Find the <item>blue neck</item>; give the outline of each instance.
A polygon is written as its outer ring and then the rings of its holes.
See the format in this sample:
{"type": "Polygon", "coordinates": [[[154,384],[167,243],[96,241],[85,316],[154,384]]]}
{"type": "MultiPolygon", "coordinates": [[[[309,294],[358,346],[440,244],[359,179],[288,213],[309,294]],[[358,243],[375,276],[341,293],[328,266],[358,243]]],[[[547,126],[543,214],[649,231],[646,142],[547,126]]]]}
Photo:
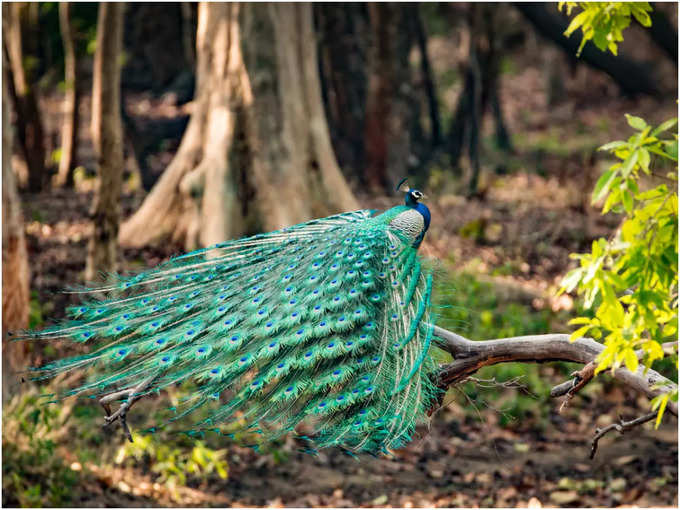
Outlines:
{"type": "Polygon", "coordinates": [[[430,225],[431,219],[431,214],[428,208],[424,204],[420,203],[411,197],[410,193],[407,193],[405,199],[405,205],[419,212],[423,216],[424,222],[424,228],[423,230],[414,243],[414,247],[418,247],[421,243],[430,225]]]}

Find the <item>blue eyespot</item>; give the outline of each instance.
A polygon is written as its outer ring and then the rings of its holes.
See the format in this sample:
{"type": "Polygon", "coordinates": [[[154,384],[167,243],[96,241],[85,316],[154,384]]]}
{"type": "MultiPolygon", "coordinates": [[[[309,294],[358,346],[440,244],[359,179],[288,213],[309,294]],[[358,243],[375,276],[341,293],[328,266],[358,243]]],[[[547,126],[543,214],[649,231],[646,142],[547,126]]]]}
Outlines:
{"type": "Polygon", "coordinates": [[[232,336],[230,340],[233,342],[235,342],[239,340],[239,336],[237,335],[233,335],[235,336],[232,336]]]}
{"type": "Polygon", "coordinates": [[[161,361],[164,362],[168,362],[170,358],[166,356],[164,357],[163,357],[161,361]]]}
{"type": "Polygon", "coordinates": [[[364,415],[368,412],[364,409],[363,409],[359,412],[360,415],[364,415]]]}
{"type": "Polygon", "coordinates": [[[262,315],[266,312],[262,309],[257,312],[259,314],[257,315],[262,315]]]}
{"type": "Polygon", "coordinates": [[[289,304],[293,305],[297,303],[297,300],[293,299],[289,301],[289,304]]]}
{"type": "Polygon", "coordinates": [[[323,402],[319,404],[318,407],[322,408],[326,406],[326,404],[327,403],[323,402]]]}
{"type": "Polygon", "coordinates": [[[124,328],[122,326],[118,326],[114,329],[117,331],[122,331],[124,328]]]}
{"type": "Polygon", "coordinates": [[[268,328],[271,328],[273,326],[273,322],[269,321],[271,322],[267,322],[265,326],[268,328]]]}
{"type": "Polygon", "coordinates": [[[122,356],[122,355],[126,354],[127,351],[123,349],[124,350],[120,350],[119,349],[118,354],[122,356]]]}
{"type": "Polygon", "coordinates": [[[335,344],[336,343],[331,342],[333,343],[328,344],[328,348],[333,348],[335,344]]]}
{"type": "Polygon", "coordinates": [[[345,397],[341,395],[342,396],[337,397],[337,399],[335,400],[340,401],[344,400],[345,397]]]}
{"type": "Polygon", "coordinates": [[[207,350],[206,349],[202,347],[198,349],[197,352],[199,353],[203,353],[207,350]]]}
{"type": "Polygon", "coordinates": [[[333,373],[333,375],[338,375],[342,372],[339,370],[335,370],[333,373]]]}
{"type": "Polygon", "coordinates": [[[276,342],[273,342],[269,344],[269,348],[273,348],[277,345],[276,342]]]}
{"type": "Polygon", "coordinates": [[[296,335],[300,336],[304,333],[304,329],[298,329],[300,330],[296,331],[296,335]]]}
{"type": "Polygon", "coordinates": [[[156,344],[161,345],[167,341],[163,338],[156,340],[156,344]]]}
{"type": "Polygon", "coordinates": [[[326,322],[324,321],[323,321],[318,325],[322,327],[326,326],[326,322]]]}
{"type": "Polygon", "coordinates": [[[312,352],[307,352],[305,355],[306,358],[308,358],[312,356],[312,352]]]}
{"type": "Polygon", "coordinates": [[[281,364],[277,365],[277,368],[282,369],[280,368],[284,368],[285,364],[283,363],[279,363],[281,364]]]}
{"type": "Polygon", "coordinates": [[[225,310],[225,308],[226,307],[222,306],[218,308],[218,311],[221,312],[225,310]]]}
{"type": "Polygon", "coordinates": [[[240,359],[241,362],[245,362],[249,359],[247,357],[243,357],[241,358],[240,359]]]}
{"type": "Polygon", "coordinates": [[[314,308],[314,310],[320,310],[321,306],[320,308],[320,305],[316,305],[314,308]]]}
{"type": "Polygon", "coordinates": [[[299,315],[298,312],[295,312],[291,314],[291,317],[297,317],[299,315]]]}
{"type": "Polygon", "coordinates": [[[338,320],[339,322],[343,322],[345,321],[345,317],[343,316],[341,316],[338,320]]]}
{"type": "Polygon", "coordinates": [[[190,336],[194,334],[195,332],[194,330],[190,330],[186,332],[187,336],[190,336]]]}
{"type": "Polygon", "coordinates": [[[347,346],[351,346],[355,343],[351,341],[350,341],[346,343],[347,346]]]}
{"type": "Polygon", "coordinates": [[[212,369],[211,372],[212,374],[216,374],[219,373],[219,369],[212,369]]]}

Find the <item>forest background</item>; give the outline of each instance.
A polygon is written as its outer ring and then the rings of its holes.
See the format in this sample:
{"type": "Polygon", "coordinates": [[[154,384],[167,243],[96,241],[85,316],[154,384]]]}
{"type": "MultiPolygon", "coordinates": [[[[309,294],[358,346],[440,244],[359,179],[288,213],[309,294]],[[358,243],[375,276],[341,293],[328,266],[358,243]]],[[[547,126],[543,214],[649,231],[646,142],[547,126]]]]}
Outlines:
{"type": "MultiPolygon", "coordinates": [[[[558,293],[564,278],[577,264],[569,254],[590,252],[596,239],[611,239],[626,215],[626,205],[602,215],[602,199],[592,203],[592,191],[617,161],[617,155],[597,149],[612,140],[626,140],[641,127],[623,115],[631,114],[654,127],[677,115],[677,4],[652,3],[649,28],[633,20],[614,54],[588,42],[579,53],[581,32],[565,37],[571,18],[555,4],[193,4],[3,3],[3,329],[38,328],[62,317],[75,297],[59,291],[97,277],[99,271],[136,271],[186,250],[358,207],[384,209],[402,201],[392,189],[404,175],[430,196],[433,224],[421,251],[439,260],[436,298],[442,326],[475,340],[549,333],[572,333],[571,319],[594,314],[575,293],[558,293]]],[[[488,367],[449,391],[429,430],[391,459],[353,459],[326,452],[310,458],[290,439],[256,452],[225,439],[141,436],[126,445],[117,429],[102,430],[100,408],[84,401],[46,407],[35,405],[49,385],[20,384],[15,370],[79,350],[68,344],[3,344],[3,504],[13,506],[261,505],[266,506],[551,506],[677,505],[677,421],[669,415],[656,430],[653,421],[622,436],[606,436],[594,461],[588,460],[588,444],[595,429],[649,412],[649,400],[603,373],[564,407],[549,392],[578,367],[572,364],[506,364],[488,367]]],[[[130,419],[133,429],[188,389],[180,388],[130,419]]],[[[677,365],[664,359],[653,367],[677,382],[677,365]]],[[[652,187],[665,178],[651,175],[645,185],[652,187]]]]}

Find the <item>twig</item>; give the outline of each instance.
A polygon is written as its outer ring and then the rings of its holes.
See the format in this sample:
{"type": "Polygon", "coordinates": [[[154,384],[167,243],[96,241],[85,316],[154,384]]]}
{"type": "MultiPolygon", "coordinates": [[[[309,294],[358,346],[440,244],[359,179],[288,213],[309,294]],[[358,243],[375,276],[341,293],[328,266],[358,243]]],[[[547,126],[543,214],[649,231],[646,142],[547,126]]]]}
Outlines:
{"type": "Polygon", "coordinates": [[[596,429],[596,433],[593,438],[591,446],[590,459],[593,459],[597,450],[599,440],[605,435],[612,430],[616,430],[621,434],[635,427],[643,424],[654,419],[657,415],[657,411],[654,411],[630,421],[627,422],[620,418],[618,423],[614,423],[601,429],[596,429]]]}
{"type": "Polygon", "coordinates": [[[131,442],[134,442],[126,420],[127,414],[136,401],[140,400],[144,396],[140,393],[148,388],[154,378],[152,377],[142,381],[136,386],[106,395],[99,400],[106,413],[104,427],[107,427],[117,420],[119,420],[122,428],[127,439],[131,442]],[[110,403],[121,398],[126,398],[112,415],[111,410],[110,403]]]}
{"type": "Polygon", "coordinates": [[[570,375],[575,378],[571,382],[571,386],[563,393],[559,393],[555,390],[558,388],[564,389],[564,385],[560,385],[551,390],[551,397],[566,395],[565,399],[562,403],[559,409],[560,414],[564,408],[565,408],[576,393],[592,380],[597,365],[593,360],[587,364],[579,371],[574,372],[570,375]]]}

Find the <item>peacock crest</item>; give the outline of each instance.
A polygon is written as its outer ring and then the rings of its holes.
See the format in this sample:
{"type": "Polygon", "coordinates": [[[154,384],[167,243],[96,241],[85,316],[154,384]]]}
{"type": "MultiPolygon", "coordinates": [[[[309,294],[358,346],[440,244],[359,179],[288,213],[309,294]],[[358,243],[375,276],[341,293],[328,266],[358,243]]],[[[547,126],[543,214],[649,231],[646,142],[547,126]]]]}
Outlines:
{"type": "Polygon", "coordinates": [[[193,430],[213,429],[236,420],[270,439],[293,430],[304,420],[314,432],[307,434],[315,449],[336,446],[352,451],[378,452],[401,447],[410,440],[415,428],[438,393],[431,376],[437,367],[429,353],[435,323],[431,311],[432,274],[417,252],[430,222],[430,211],[419,201],[424,195],[401,183],[399,187],[405,194],[405,204],[380,213],[364,210],[330,216],[269,233],[223,243],[177,257],[138,275],[118,278],[114,284],[85,289],[83,303],[68,310],[71,320],[41,332],[29,332],[26,336],[34,338],[65,337],[92,345],[89,354],[56,361],[36,369],[40,379],[67,371],[90,368],[93,375],[86,383],[56,396],[84,395],[99,398],[110,422],[119,419],[128,433],[124,415],[137,399],[191,379],[196,389],[178,410],[178,417],[208,409],[193,430]],[[121,408],[112,414],[110,404],[119,399],[121,408]]]}

